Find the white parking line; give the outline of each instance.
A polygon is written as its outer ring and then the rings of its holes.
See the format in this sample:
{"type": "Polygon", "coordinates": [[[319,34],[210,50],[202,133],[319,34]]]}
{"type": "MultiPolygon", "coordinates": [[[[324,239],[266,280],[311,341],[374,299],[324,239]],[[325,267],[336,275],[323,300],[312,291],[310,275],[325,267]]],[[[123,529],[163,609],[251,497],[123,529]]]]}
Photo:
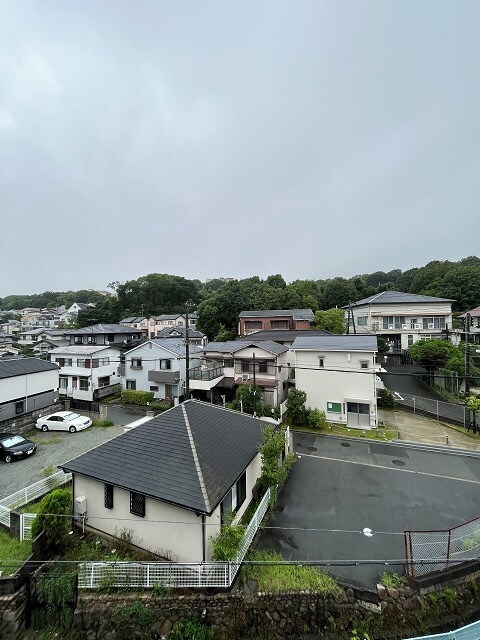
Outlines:
{"type": "Polygon", "coordinates": [[[387,466],[363,462],[341,459],[325,456],[302,453],[298,455],[299,458],[306,457],[328,460],[347,464],[351,464],[387,470],[395,472],[406,473],[438,478],[442,478],[462,482],[474,484],[480,484],[480,481],[450,476],[406,469],[394,468],[387,466]]]}

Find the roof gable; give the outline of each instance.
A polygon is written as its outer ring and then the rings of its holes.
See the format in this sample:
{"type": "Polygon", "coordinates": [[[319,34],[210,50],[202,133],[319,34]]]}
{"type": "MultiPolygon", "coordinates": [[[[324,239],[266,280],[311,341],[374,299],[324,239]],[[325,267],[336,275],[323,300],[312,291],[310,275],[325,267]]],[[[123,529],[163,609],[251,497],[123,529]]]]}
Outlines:
{"type": "Polygon", "coordinates": [[[300,350],[339,351],[362,351],[375,352],[378,350],[377,337],[373,335],[357,334],[359,335],[332,335],[309,337],[297,337],[291,347],[292,351],[300,350]]]}
{"type": "Polygon", "coordinates": [[[0,363],[0,379],[29,374],[39,373],[41,372],[53,370],[60,370],[57,364],[37,358],[15,358],[13,359],[2,359],[0,363]]]}

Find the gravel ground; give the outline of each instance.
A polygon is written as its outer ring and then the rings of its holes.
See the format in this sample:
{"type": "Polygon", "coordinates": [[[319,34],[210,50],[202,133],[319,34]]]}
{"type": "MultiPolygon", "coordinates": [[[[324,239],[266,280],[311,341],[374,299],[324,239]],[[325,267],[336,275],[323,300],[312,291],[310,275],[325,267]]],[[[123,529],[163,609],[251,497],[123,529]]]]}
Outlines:
{"type": "Polygon", "coordinates": [[[37,452],[32,456],[8,464],[0,460],[0,499],[42,479],[44,469],[51,466],[55,467],[72,459],[124,432],[123,426],[103,427],[91,427],[83,431],[71,434],[67,432],[41,432],[36,429],[24,436],[38,443],[37,452]]]}

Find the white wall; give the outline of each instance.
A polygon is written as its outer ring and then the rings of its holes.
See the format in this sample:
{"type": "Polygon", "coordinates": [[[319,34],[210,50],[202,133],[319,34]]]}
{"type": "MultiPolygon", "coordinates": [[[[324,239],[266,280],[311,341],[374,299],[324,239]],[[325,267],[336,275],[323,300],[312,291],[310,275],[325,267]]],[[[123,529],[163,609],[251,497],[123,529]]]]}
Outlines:
{"type": "Polygon", "coordinates": [[[7,378],[3,378],[0,383],[0,403],[8,402],[14,399],[33,395],[43,393],[50,390],[57,390],[59,386],[59,370],[50,370],[41,372],[7,378]]]}

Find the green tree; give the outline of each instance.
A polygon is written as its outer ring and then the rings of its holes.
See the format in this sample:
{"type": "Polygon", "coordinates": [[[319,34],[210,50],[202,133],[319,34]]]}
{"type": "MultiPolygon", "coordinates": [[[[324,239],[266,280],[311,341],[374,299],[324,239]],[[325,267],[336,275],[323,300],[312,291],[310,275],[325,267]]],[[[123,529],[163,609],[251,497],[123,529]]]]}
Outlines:
{"type": "Polygon", "coordinates": [[[312,408],[307,410],[306,420],[307,424],[311,427],[319,430],[324,429],[328,426],[328,421],[326,420],[326,416],[325,412],[320,410],[316,408],[312,408]]]}
{"type": "Polygon", "coordinates": [[[251,415],[255,412],[258,417],[270,415],[272,414],[272,410],[263,400],[261,390],[256,386],[244,384],[246,385],[241,385],[237,388],[235,398],[231,404],[232,408],[238,411],[244,410],[242,411],[251,415]]]}
{"type": "Polygon", "coordinates": [[[226,329],[225,325],[221,324],[218,331],[214,338],[215,343],[216,342],[223,342],[235,339],[235,333],[226,329]]]}
{"type": "Polygon", "coordinates": [[[305,405],[307,397],[306,393],[304,391],[297,389],[290,389],[288,393],[286,404],[288,415],[292,424],[297,425],[305,424],[307,417],[307,411],[305,405]]]}
{"type": "Polygon", "coordinates": [[[458,352],[457,348],[449,340],[420,340],[413,344],[409,349],[410,354],[413,360],[431,372],[436,368],[441,368],[445,367],[447,360],[452,357],[456,356],[458,352]]]}
{"type": "Polygon", "coordinates": [[[289,471],[293,462],[293,455],[288,455],[282,462],[282,454],[285,444],[285,430],[276,428],[272,425],[269,425],[262,430],[262,443],[259,447],[262,463],[261,476],[259,480],[260,485],[266,489],[270,488],[274,489],[285,482],[289,471]]]}
{"type": "Polygon", "coordinates": [[[476,415],[479,410],[480,412],[480,398],[472,395],[466,399],[466,405],[468,409],[472,412],[472,420],[474,424],[475,426],[476,424],[476,415]]]}
{"type": "Polygon", "coordinates": [[[323,311],[316,311],[314,323],[314,328],[329,331],[335,334],[345,334],[345,318],[343,309],[334,308],[323,311]]]}
{"type": "Polygon", "coordinates": [[[337,277],[326,282],[323,294],[323,309],[330,309],[336,307],[340,307],[348,305],[348,303],[357,299],[357,292],[355,286],[352,282],[340,277],[337,277]]]}
{"type": "Polygon", "coordinates": [[[44,497],[39,504],[37,515],[32,525],[32,538],[36,538],[43,530],[44,534],[44,543],[46,551],[53,554],[59,554],[68,546],[71,521],[72,507],[72,496],[70,491],[66,489],[55,489],[44,497]]]}

